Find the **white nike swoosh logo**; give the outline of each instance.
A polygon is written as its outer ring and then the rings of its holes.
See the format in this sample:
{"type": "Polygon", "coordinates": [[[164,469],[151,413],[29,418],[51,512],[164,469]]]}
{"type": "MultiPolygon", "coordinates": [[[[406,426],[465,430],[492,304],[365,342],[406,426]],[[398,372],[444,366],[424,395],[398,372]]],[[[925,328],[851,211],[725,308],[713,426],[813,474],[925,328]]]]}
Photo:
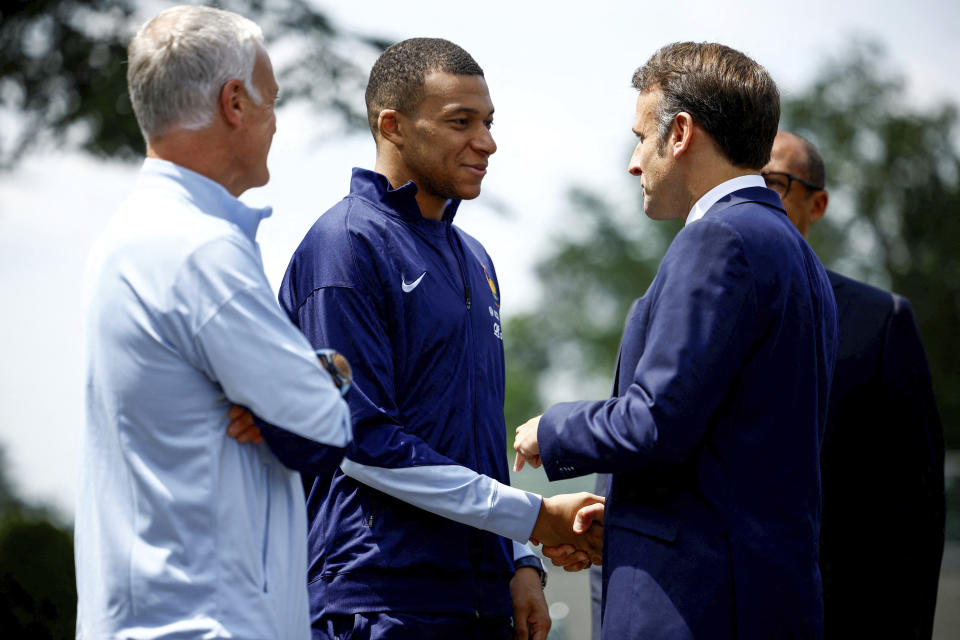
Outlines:
{"type": "Polygon", "coordinates": [[[403,277],[401,279],[402,285],[402,290],[406,293],[413,291],[420,283],[423,278],[426,274],[426,271],[417,278],[417,279],[410,283],[407,283],[403,277]]]}

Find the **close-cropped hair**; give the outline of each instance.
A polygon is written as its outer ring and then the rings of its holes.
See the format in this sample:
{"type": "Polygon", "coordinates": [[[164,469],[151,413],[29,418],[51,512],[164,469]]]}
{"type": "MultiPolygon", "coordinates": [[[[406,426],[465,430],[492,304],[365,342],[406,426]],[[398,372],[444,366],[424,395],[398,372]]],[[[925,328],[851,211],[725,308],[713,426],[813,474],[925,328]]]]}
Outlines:
{"type": "MultiPolygon", "coordinates": [[[[825,187],[826,175],[824,162],[816,146],[808,140],[800,136],[795,136],[802,142],[804,150],[805,156],[802,169],[803,177],[808,181],[823,188],[825,187]]],[[[808,197],[814,194],[809,192],[808,197]]]]}
{"type": "Polygon", "coordinates": [[[482,69],[466,51],[454,43],[438,38],[412,38],[397,43],[385,50],[375,63],[371,71],[365,95],[369,126],[376,139],[380,112],[385,109],[394,109],[405,114],[414,113],[422,101],[425,79],[431,72],[441,72],[457,75],[484,75],[482,69]]]}
{"type": "Polygon", "coordinates": [[[665,145],[674,118],[681,112],[686,112],[709,134],[732,164],[739,167],[759,170],[768,162],[780,117],[780,96],[775,83],[763,67],[741,52],[717,43],[682,42],[665,45],[634,73],[632,81],[637,91],[660,90],[663,95],[657,108],[658,130],[661,145],[665,145]]]}
{"type": "Polygon", "coordinates": [[[203,6],[179,6],[163,11],[142,26],[129,45],[127,79],[131,102],[141,130],[146,139],[177,129],[199,130],[213,123],[220,92],[226,83],[234,79],[241,80],[248,94],[258,105],[263,100],[253,84],[252,77],[258,49],[264,45],[261,28],[248,19],[230,12],[203,6]]]}

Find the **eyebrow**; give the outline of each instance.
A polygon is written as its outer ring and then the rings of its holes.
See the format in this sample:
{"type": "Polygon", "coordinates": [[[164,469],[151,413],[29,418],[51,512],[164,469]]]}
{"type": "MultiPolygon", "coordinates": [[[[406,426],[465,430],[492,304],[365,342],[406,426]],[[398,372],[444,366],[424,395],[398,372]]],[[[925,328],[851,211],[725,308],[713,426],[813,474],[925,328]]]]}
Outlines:
{"type": "MultiPolygon", "coordinates": [[[[444,110],[445,115],[452,115],[460,113],[464,113],[482,115],[482,112],[478,109],[461,105],[455,105],[444,110]]],[[[487,115],[488,117],[493,115],[495,110],[491,109],[487,115]]]]}

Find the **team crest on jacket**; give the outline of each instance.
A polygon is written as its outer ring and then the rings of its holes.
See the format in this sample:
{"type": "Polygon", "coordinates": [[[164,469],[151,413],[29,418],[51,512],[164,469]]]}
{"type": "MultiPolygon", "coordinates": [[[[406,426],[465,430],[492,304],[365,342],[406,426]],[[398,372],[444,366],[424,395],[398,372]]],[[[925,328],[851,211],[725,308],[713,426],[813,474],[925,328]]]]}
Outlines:
{"type": "Polygon", "coordinates": [[[482,268],[487,282],[490,289],[496,305],[499,309],[499,298],[497,288],[495,283],[488,273],[484,265],[481,262],[481,268],[482,268]]]}

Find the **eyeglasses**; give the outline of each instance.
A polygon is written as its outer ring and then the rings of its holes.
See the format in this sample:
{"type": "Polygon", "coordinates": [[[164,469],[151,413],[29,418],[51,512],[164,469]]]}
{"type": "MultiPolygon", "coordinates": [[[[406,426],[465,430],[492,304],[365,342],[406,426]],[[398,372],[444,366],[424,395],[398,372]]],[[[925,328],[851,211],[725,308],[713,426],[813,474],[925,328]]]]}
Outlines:
{"type": "Polygon", "coordinates": [[[765,181],[767,187],[777,192],[781,198],[786,198],[790,190],[791,185],[793,181],[798,182],[812,191],[818,191],[823,189],[823,186],[818,186],[802,178],[785,172],[769,171],[761,171],[761,175],[765,181]]]}
{"type": "Polygon", "coordinates": [[[322,365],[331,376],[335,385],[339,390],[342,396],[346,395],[350,388],[353,380],[352,369],[347,359],[336,350],[328,348],[323,348],[315,351],[316,354],[322,365]]]}

